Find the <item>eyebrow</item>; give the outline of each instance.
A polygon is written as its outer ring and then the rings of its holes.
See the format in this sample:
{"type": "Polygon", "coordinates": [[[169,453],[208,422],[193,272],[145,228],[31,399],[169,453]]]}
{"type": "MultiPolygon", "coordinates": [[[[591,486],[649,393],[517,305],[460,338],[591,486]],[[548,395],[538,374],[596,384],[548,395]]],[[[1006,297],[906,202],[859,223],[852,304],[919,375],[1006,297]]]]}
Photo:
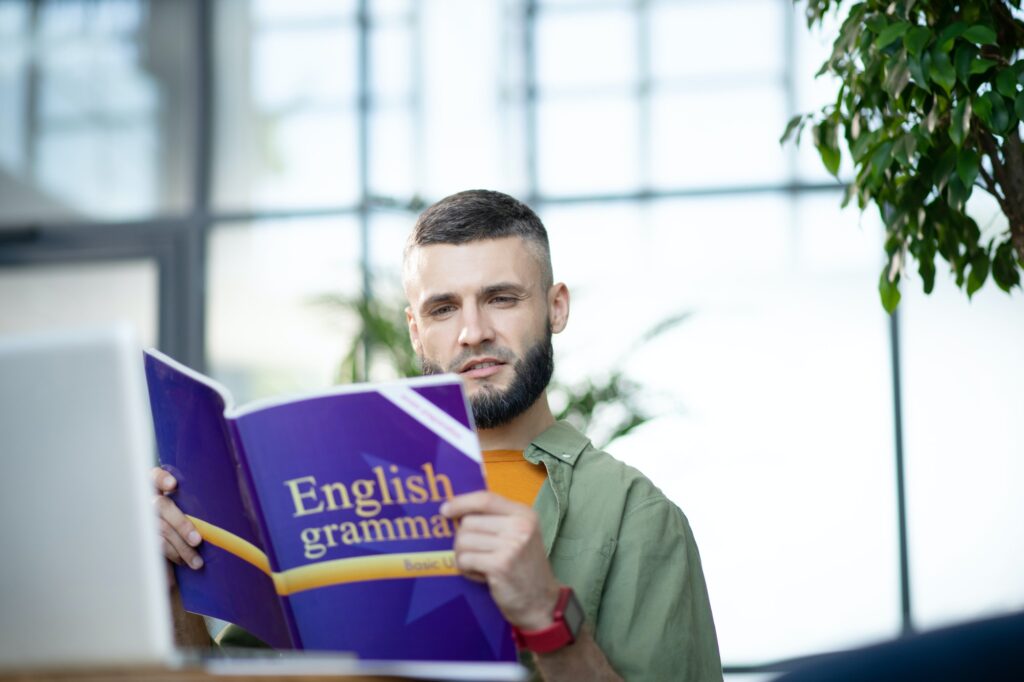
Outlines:
{"type": "Polygon", "coordinates": [[[529,293],[527,288],[512,282],[502,282],[496,284],[490,285],[480,290],[478,295],[482,298],[500,293],[513,293],[525,297],[529,293]]]}
{"type": "Polygon", "coordinates": [[[433,295],[424,300],[421,305],[420,308],[421,313],[424,313],[436,305],[455,302],[459,298],[453,293],[443,293],[433,295]]]}
{"type": "MultiPolygon", "coordinates": [[[[527,288],[512,282],[501,282],[481,288],[478,292],[479,298],[486,298],[501,293],[511,293],[522,297],[526,297],[530,294],[527,288]]],[[[424,300],[419,308],[422,313],[437,305],[457,302],[461,298],[453,292],[446,292],[433,295],[424,300]]]]}

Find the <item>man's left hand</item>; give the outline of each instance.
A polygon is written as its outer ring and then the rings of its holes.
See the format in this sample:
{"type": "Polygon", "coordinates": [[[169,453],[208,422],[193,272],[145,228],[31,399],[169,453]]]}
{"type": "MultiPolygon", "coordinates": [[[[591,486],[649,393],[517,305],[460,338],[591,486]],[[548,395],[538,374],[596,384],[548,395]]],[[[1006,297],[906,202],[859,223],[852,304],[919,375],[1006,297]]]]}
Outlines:
{"type": "Polygon", "coordinates": [[[455,497],[441,506],[441,514],[459,521],[454,545],[456,565],[466,577],[488,584],[492,596],[505,617],[510,623],[524,630],[544,629],[553,622],[552,615],[558,599],[560,586],[553,573],[546,556],[537,515],[531,508],[487,491],[480,491],[455,497]]]}

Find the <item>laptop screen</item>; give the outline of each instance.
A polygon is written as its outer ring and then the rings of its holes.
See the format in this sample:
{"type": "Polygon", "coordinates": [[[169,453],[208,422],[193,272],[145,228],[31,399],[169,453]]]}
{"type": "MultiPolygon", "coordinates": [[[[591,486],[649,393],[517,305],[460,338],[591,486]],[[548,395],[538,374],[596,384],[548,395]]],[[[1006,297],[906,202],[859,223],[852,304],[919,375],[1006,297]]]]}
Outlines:
{"type": "Polygon", "coordinates": [[[142,373],[142,353],[126,327],[0,339],[0,518],[4,519],[3,546],[5,554],[0,573],[0,669],[161,663],[171,659],[173,644],[165,578],[147,472],[153,461],[152,429],[142,373]]]}

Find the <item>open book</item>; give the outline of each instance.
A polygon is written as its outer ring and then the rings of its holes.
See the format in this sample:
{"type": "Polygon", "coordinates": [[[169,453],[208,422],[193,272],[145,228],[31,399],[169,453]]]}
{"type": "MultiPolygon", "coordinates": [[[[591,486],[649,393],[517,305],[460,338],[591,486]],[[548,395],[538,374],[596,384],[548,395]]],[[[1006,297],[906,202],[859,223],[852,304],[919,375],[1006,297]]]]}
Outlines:
{"type": "Polygon", "coordinates": [[[439,514],[439,505],[451,496],[485,488],[478,442],[460,380],[450,375],[341,387],[313,395],[261,402],[236,409],[225,387],[156,351],[145,352],[145,366],[161,465],[176,476],[180,485],[173,499],[201,531],[204,565],[199,571],[177,567],[176,575],[187,610],[233,622],[277,648],[351,651],[366,659],[513,661],[516,655],[509,629],[484,585],[467,580],[457,573],[453,559],[454,523],[439,514]]]}

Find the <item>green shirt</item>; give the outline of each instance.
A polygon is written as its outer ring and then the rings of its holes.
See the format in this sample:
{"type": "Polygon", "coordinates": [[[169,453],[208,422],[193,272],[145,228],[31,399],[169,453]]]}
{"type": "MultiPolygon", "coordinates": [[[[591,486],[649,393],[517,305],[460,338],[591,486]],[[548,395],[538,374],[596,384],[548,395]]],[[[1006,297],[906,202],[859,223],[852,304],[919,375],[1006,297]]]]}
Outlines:
{"type": "Polygon", "coordinates": [[[625,680],[722,680],[722,673],[716,634],[698,550],[685,515],[641,473],[593,447],[588,439],[566,422],[559,422],[539,435],[523,453],[529,462],[545,464],[549,484],[542,486],[535,503],[545,544],[556,578],[573,588],[582,604],[595,639],[613,667],[625,680]]]}
{"type": "MultiPolygon", "coordinates": [[[[542,486],[533,506],[539,517],[546,550],[557,579],[573,588],[586,613],[586,621],[597,642],[614,669],[626,680],[683,680],[689,682],[723,680],[715,629],[697,547],[684,514],[641,473],[593,447],[586,437],[566,422],[559,422],[539,435],[523,453],[532,464],[543,463],[548,473],[547,484],[542,486]]],[[[237,626],[228,626],[217,641],[226,646],[253,646],[260,642],[237,626]]]]}

